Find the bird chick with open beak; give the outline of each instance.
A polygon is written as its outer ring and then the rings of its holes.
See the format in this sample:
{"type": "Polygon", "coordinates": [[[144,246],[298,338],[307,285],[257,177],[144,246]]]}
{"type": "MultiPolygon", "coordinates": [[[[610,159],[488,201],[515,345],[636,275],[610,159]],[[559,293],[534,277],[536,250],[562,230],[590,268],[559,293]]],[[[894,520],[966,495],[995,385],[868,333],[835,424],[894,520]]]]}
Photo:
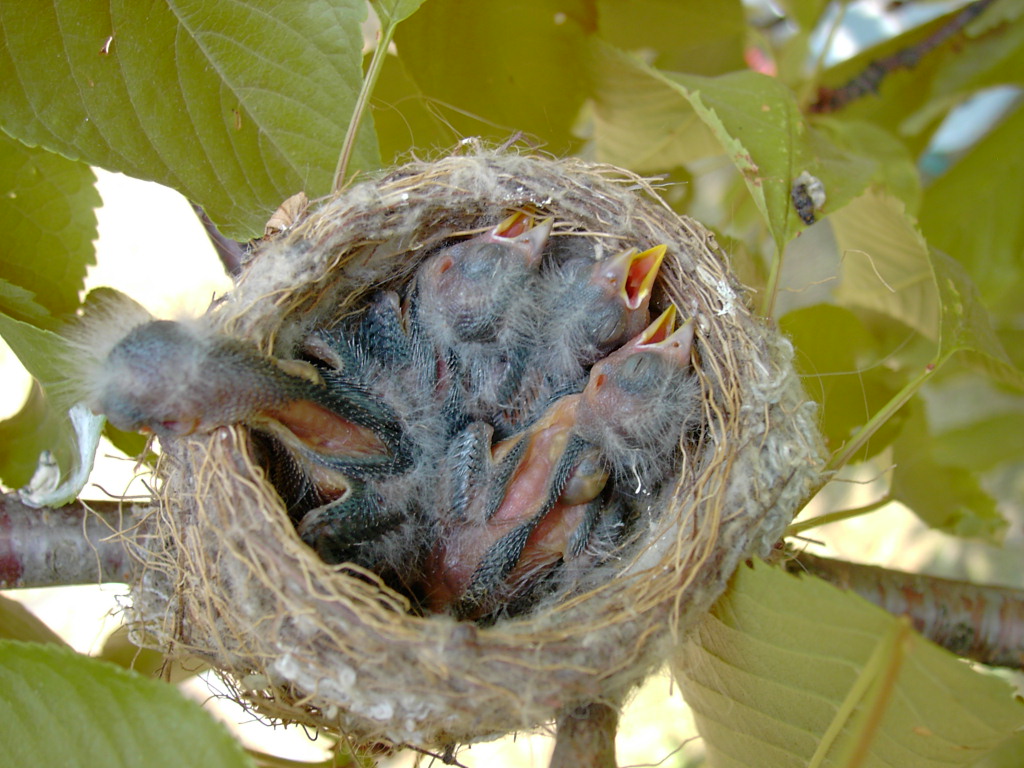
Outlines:
{"type": "Polygon", "coordinates": [[[456,480],[446,495],[452,500],[451,529],[428,559],[426,602],[431,611],[449,611],[461,618],[481,619],[493,611],[510,612],[516,606],[529,606],[548,575],[583,552],[606,506],[622,502],[601,498],[611,473],[638,484],[637,492],[651,492],[668,474],[681,436],[696,412],[699,392],[689,363],[694,328],[690,322],[674,331],[675,307],[671,307],[626,345],[595,365],[583,393],[560,397],[534,425],[483,454],[489,444],[490,426],[474,424],[456,441],[447,473],[456,480]]]}
{"type": "Polygon", "coordinates": [[[663,244],[642,251],[631,248],[609,258],[595,261],[587,255],[575,256],[556,266],[543,277],[545,314],[548,319],[548,330],[535,358],[536,365],[553,381],[563,382],[583,380],[589,366],[643,330],[649,323],[649,305],[653,286],[667,249],[663,244]]]}
{"type": "Polygon", "coordinates": [[[690,363],[695,327],[692,319],[675,330],[676,307],[672,305],[635,338],[594,365],[577,409],[577,434],[599,448],[614,477],[637,493],[649,491],[671,473],[674,457],[682,436],[696,426],[700,418],[700,385],[690,363]]]}
{"type": "Polygon", "coordinates": [[[526,353],[534,338],[539,309],[536,304],[536,287],[542,255],[553,225],[551,218],[534,225],[531,216],[517,212],[481,235],[447,246],[426,259],[418,272],[413,303],[413,321],[433,344],[443,365],[449,370],[453,385],[461,390],[461,409],[471,419],[491,420],[501,409],[509,407],[515,399],[524,368],[526,353]]]}

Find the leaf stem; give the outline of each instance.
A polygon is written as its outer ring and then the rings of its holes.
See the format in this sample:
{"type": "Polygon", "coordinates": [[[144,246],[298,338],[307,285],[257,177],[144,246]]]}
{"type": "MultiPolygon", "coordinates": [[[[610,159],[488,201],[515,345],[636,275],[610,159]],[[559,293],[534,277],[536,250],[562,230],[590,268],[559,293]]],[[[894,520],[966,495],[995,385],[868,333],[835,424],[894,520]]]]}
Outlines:
{"type": "Polygon", "coordinates": [[[766,284],[765,295],[760,312],[760,315],[765,318],[770,318],[772,315],[778,291],[783,259],[783,252],[776,243],[775,251],[772,260],[768,279],[766,284]]]}
{"type": "Polygon", "coordinates": [[[923,384],[938,369],[938,363],[934,363],[927,366],[920,374],[910,381],[882,408],[871,417],[866,424],[861,427],[851,441],[844,446],[842,450],[832,456],[825,469],[826,473],[835,471],[846,465],[864,446],[879,428],[884,424],[913,397],[923,384]]]}
{"type": "Polygon", "coordinates": [[[894,501],[891,495],[887,494],[880,499],[867,505],[821,515],[796,523],[791,524],[786,531],[785,536],[795,536],[809,529],[870,513],[894,501]]]}
{"type": "Polygon", "coordinates": [[[338,194],[345,185],[349,164],[360,125],[380,73],[397,25],[393,20],[380,30],[372,59],[363,82],[347,131],[336,169],[331,194],[338,194]]]}

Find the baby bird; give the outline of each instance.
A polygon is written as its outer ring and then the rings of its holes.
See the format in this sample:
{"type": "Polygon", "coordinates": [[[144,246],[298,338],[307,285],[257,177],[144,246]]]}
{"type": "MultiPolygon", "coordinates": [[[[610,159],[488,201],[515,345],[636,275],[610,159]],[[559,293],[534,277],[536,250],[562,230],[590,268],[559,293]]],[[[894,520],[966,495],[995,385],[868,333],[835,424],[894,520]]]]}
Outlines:
{"type": "Polygon", "coordinates": [[[546,372],[550,380],[563,382],[579,380],[593,363],[644,329],[650,321],[648,308],[654,283],[667,249],[663,244],[640,252],[634,247],[607,259],[595,261],[587,255],[577,255],[556,266],[544,279],[545,294],[544,303],[549,329],[536,357],[537,367],[546,372]]]}
{"type": "Polygon", "coordinates": [[[636,492],[650,492],[669,474],[680,437],[696,410],[698,387],[689,365],[693,331],[692,322],[673,332],[676,311],[673,305],[633,340],[595,365],[583,393],[561,397],[531,428],[488,449],[491,429],[476,423],[455,442],[446,472],[457,480],[451,491],[453,527],[428,560],[427,606],[434,611],[448,610],[460,618],[482,619],[492,612],[530,606],[550,573],[583,552],[608,500],[601,499],[611,474],[639,484],[636,492]]]}
{"type": "Polygon", "coordinates": [[[522,376],[526,351],[531,343],[538,313],[535,296],[541,258],[553,224],[552,218],[533,226],[527,214],[515,213],[486,233],[441,249],[423,262],[417,275],[413,312],[414,323],[434,345],[443,366],[449,371],[453,385],[461,389],[462,409],[472,419],[491,420],[496,413],[512,404],[522,376]]]}
{"type": "Polygon", "coordinates": [[[635,492],[649,491],[672,471],[672,460],[682,435],[696,425],[700,416],[699,401],[700,385],[690,365],[694,328],[692,319],[673,331],[677,309],[672,304],[638,336],[594,365],[577,409],[577,434],[599,448],[614,477],[633,484],[635,492]]]}
{"type": "Polygon", "coordinates": [[[211,431],[223,425],[242,424],[273,435],[302,463],[320,466],[355,477],[376,476],[401,472],[411,461],[402,439],[402,427],[392,409],[361,387],[332,372],[319,373],[313,366],[299,361],[278,360],[265,355],[246,342],[183,323],[157,320],[136,326],[114,345],[96,370],[89,405],[118,428],[170,438],[211,431]]]}
{"type": "Polygon", "coordinates": [[[535,528],[552,529],[564,510],[588,503],[600,494],[609,475],[595,462],[585,443],[573,435],[578,394],[559,399],[538,422],[522,433],[491,446],[492,427],[477,421],[454,440],[443,472],[450,482],[440,492],[452,502],[444,523],[447,529],[428,561],[425,590],[427,606],[434,611],[449,610],[463,618],[478,618],[508,591],[501,588],[522,558],[535,528]]]}

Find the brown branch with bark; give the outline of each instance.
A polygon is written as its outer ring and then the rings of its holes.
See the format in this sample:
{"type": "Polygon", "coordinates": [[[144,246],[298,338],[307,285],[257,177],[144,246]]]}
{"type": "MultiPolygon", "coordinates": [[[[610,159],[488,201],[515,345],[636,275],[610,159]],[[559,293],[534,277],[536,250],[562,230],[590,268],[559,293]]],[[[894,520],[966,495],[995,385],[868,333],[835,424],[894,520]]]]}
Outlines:
{"type": "Polygon", "coordinates": [[[978,0],[966,7],[945,25],[919,43],[903,48],[888,56],[871,61],[862,71],[843,85],[836,88],[819,87],[817,100],[808,108],[811,113],[829,113],[834,112],[869,94],[877,93],[885,77],[899,69],[912,69],[927,55],[961,31],[990,5],[993,0],[978,0]]]}
{"type": "Polygon", "coordinates": [[[787,563],[787,570],[796,573],[810,573],[840,588],[850,590],[894,615],[907,616],[920,634],[957,655],[990,665],[1024,669],[1024,591],[1007,587],[988,586],[830,559],[802,553],[787,563]]]}
{"type": "Polygon", "coordinates": [[[129,583],[133,562],[125,545],[125,538],[116,534],[125,529],[129,512],[124,504],[117,502],[76,502],[57,509],[49,508],[34,509],[23,504],[16,494],[2,494],[0,498],[0,589],[57,586],[110,582],[129,583]]]}
{"type": "MultiPolygon", "coordinates": [[[[793,573],[810,573],[841,588],[851,590],[891,613],[909,617],[918,633],[958,655],[987,664],[1024,669],[1024,590],[975,584],[835,560],[802,553],[788,561],[786,568],[793,573]]],[[[127,548],[130,537],[119,534],[133,524],[130,509],[120,502],[77,502],[58,509],[36,509],[25,506],[15,494],[0,495],[0,589],[130,581],[134,562],[127,548]]],[[[568,731],[563,740],[576,739],[568,733],[579,731],[597,755],[604,752],[600,737],[608,714],[597,704],[563,715],[559,732],[568,731]]]]}
{"type": "Polygon", "coordinates": [[[557,718],[556,743],[548,768],[571,768],[575,766],[591,766],[595,768],[613,768],[617,765],[615,755],[615,740],[618,724],[618,711],[612,706],[602,703],[592,703],[563,713],[557,718]]]}

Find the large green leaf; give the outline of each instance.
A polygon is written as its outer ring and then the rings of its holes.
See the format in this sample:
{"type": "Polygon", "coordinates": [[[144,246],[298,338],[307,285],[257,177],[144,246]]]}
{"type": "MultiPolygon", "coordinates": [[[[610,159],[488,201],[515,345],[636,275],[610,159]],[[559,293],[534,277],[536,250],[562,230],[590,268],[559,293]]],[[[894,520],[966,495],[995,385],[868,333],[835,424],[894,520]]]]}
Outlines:
{"type": "Polygon", "coordinates": [[[842,258],[841,282],[834,295],[841,305],[870,310],[898,320],[926,337],[937,341],[940,333],[941,306],[930,261],[927,244],[905,212],[905,207],[901,201],[877,191],[872,191],[856,199],[829,218],[842,258]]]}
{"type": "MultiPolygon", "coordinates": [[[[329,192],[336,162],[361,82],[362,22],[367,12],[364,0],[275,5],[224,0],[175,0],[165,3],[82,4],[71,0],[53,0],[42,3],[3,3],[0,7],[4,44],[0,49],[0,126],[14,137],[69,157],[171,186],[202,206],[224,233],[241,240],[262,232],[264,222],[282,200],[300,189],[313,197],[329,192]]],[[[361,132],[351,168],[374,168],[380,163],[370,123],[361,132]]]]}
{"type": "Polygon", "coordinates": [[[715,75],[744,68],[743,50],[747,33],[747,26],[743,4],[738,0],[689,0],[683,3],[672,0],[632,0],[628,3],[617,0],[597,0],[598,31],[604,40],[624,50],[652,52],[654,65],[661,69],[705,75],[715,75]]]}
{"type": "Polygon", "coordinates": [[[658,172],[691,163],[701,158],[721,154],[721,145],[678,89],[654,76],[649,68],[635,57],[609,45],[594,43],[590,67],[593,84],[593,139],[598,160],[626,167],[641,173],[658,172]]]}
{"type": "Polygon", "coordinates": [[[1019,106],[971,151],[925,191],[920,217],[921,228],[931,245],[951,255],[966,268],[986,299],[992,304],[1004,304],[1009,312],[1020,311],[1020,290],[1024,276],[1024,218],[1020,215],[1024,191],[1024,154],[1020,150],[1020,142],[1024,132],[1024,106],[1019,106]]]}
{"type": "Polygon", "coordinates": [[[854,155],[837,145],[824,133],[807,124],[797,105],[794,93],[779,80],[752,71],[743,71],[712,78],[689,75],[664,73],[648,68],[649,73],[669,85],[686,98],[697,115],[708,127],[744,178],[748,191],[766,222],[778,252],[804,226],[794,206],[792,196],[794,184],[805,171],[821,182],[826,194],[825,212],[836,210],[861,192],[875,173],[876,162],[865,156],[854,155]]]}
{"type": "Polygon", "coordinates": [[[115,665],[93,659],[56,646],[0,640],[0,743],[4,744],[4,765],[10,768],[34,768],[38,766],[97,767],[114,768],[202,766],[206,768],[249,768],[254,765],[236,740],[198,705],[184,698],[173,686],[147,679],[115,665]]]}
{"type": "Polygon", "coordinates": [[[59,316],[77,309],[87,267],[95,262],[93,243],[97,236],[95,209],[101,204],[92,170],[87,166],[36,148],[31,148],[0,133],[0,231],[4,232],[0,251],[0,310],[37,325],[52,326],[55,321],[46,314],[59,316]]]}
{"type": "MultiPolygon", "coordinates": [[[[821,427],[828,446],[834,450],[850,439],[861,426],[899,391],[899,377],[882,363],[883,354],[877,342],[853,312],[835,305],[819,304],[789,312],[779,319],[779,326],[793,341],[797,350],[796,362],[809,397],[821,404],[821,427]]],[[[853,460],[864,460],[884,449],[895,437],[902,419],[890,419],[853,460]]]]}
{"type": "Polygon", "coordinates": [[[758,562],[752,567],[740,566],[729,589],[678,654],[673,669],[685,699],[692,708],[712,765],[718,768],[796,768],[832,766],[943,768],[970,766],[1012,736],[1024,723],[1024,708],[1004,681],[977,673],[949,653],[922,639],[902,621],[856,597],[810,577],[800,579],[758,562]]]}
{"type": "Polygon", "coordinates": [[[588,34],[595,29],[594,8],[583,0],[560,3],[557,8],[545,0],[527,0],[514,4],[478,2],[474,0],[432,0],[398,27],[395,38],[398,54],[425,96],[444,110],[444,116],[461,135],[480,135],[502,140],[521,130],[545,142],[549,151],[563,153],[578,145],[571,132],[589,88],[585,67],[588,34]]]}
{"type": "Polygon", "coordinates": [[[894,444],[893,457],[894,467],[890,490],[892,498],[908,507],[929,526],[960,536],[982,538],[997,542],[1001,539],[1007,527],[1007,522],[997,511],[995,501],[981,488],[977,475],[961,467],[935,461],[933,440],[921,406],[915,401],[904,408],[906,422],[894,444]]]}

